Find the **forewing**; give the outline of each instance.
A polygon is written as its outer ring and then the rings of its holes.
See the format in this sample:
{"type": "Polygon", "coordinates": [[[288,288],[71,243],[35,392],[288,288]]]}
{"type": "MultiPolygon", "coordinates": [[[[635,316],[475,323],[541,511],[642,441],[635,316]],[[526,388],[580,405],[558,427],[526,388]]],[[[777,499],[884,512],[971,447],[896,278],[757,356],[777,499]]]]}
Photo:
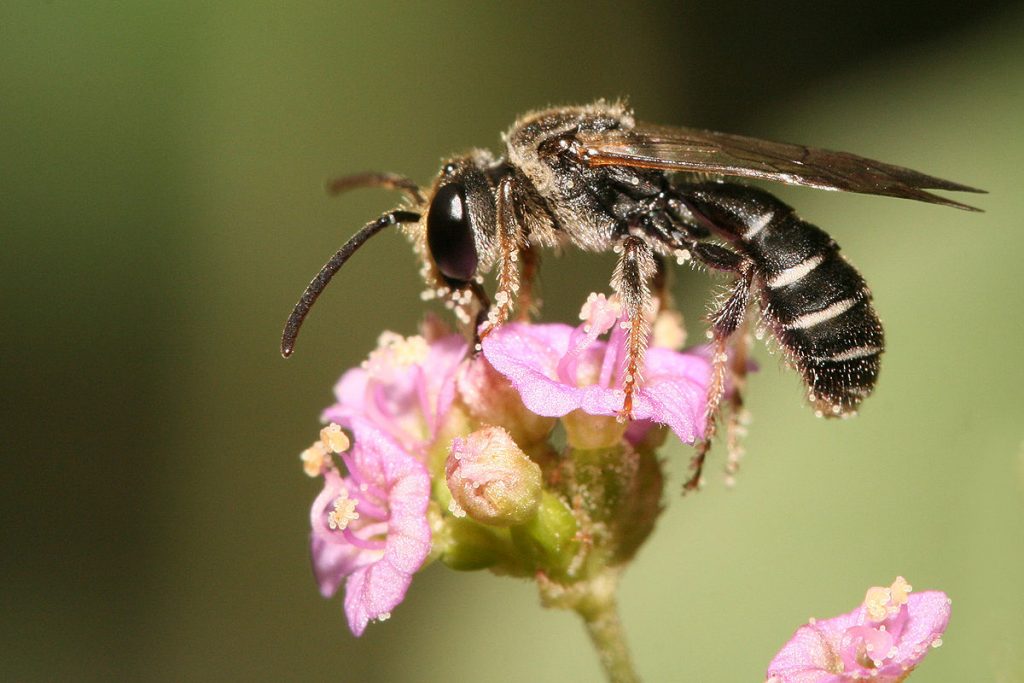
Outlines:
{"type": "Polygon", "coordinates": [[[975,211],[979,209],[924,191],[928,189],[974,192],[984,191],[907,169],[847,153],[691,128],[638,124],[634,129],[578,134],[583,160],[590,165],[619,165],[654,169],[757,178],[817,188],[906,198],[975,211]]]}

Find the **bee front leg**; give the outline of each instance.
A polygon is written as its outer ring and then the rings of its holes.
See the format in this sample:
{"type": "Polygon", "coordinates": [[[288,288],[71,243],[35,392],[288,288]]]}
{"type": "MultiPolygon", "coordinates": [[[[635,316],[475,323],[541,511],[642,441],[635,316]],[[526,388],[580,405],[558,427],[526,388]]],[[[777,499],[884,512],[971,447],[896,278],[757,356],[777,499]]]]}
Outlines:
{"type": "Polygon", "coordinates": [[[649,335],[652,303],[652,296],[649,284],[656,273],[657,267],[653,250],[642,238],[631,235],[624,238],[615,248],[619,258],[612,280],[612,287],[618,295],[627,315],[626,358],[623,381],[624,401],[620,416],[622,420],[631,419],[634,394],[642,382],[643,363],[649,335]]]}
{"type": "Polygon", "coordinates": [[[508,176],[500,181],[496,194],[496,230],[498,254],[497,288],[494,297],[494,302],[481,326],[478,334],[481,340],[507,320],[515,306],[520,288],[519,256],[524,242],[524,233],[516,211],[513,196],[513,179],[508,176]]]}

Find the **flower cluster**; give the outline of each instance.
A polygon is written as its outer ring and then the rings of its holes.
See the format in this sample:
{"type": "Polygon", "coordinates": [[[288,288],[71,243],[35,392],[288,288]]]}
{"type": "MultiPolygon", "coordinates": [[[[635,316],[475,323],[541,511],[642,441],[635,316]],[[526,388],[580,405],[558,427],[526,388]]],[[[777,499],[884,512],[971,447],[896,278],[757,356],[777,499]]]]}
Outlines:
{"type": "MultiPolygon", "coordinates": [[[[669,315],[658,318],[642,370],[643,381],[632,396],[631,420],[623,420],[627,322],[616,299],[592,294],[581,311],[581,325],[508,323],[488,334],[475,354],[461,337],[429,318],[417,337],[384,333],[366,362],[344,374],[335,388],[337,401],[324,411],[320,439],[300,455],[305,472],[324,484],[310,511],[313,570],[322,595],[330,598],[344,585],[344,607],[351,632],[359,637],[371,621],[387,619],[404,598],[415,573],[435,560],[457,570],[490,569],[496,573],[536,579],[544,605],[573,609],[583,617],[611,680],[636,680],[615,610],[615,588],[620,572],[648,537],[662,508],[663,473],[656,451],[670,432],[686,444],[705,438],[709,393],[717,387],[707,349],[682,352],[682,327],[669,315]]],[[[893,683],[905,680],[929,650],[939,646],[949,618],[949,599],[941,592],[914,593],[901,576],[888,587],[871,588],[859,609],[828,620],[813,620],[799,628],[768,666],[767,683],[841,683],[865,679],[893,683]]]]}
{"type": "Polygon", "coordinates": [[[811,621],[797,630],[789,642],[782,648],[769,665],[767,676],[768,683],[845,683],[849,681],[870,680],[886,683],[896,683],[905,679],[931,649],[940,646],[950,613],[950,599],[940,591],[931,591],[910,595],[912,588],[903,577],[898,577],[889,587],[874,587],[868,590],[863,603],[858,609],[831,619],[811,621]]]}
{"type": "Polygon", "coordinates": [[[377,348],[361,366],[345,373],[335,388],[337,402],[324,412],[321,439],[301,455],[306,473],[324,481],[311,509],[313,567],[322,593],[328,597],[345,585],[345,610],[352,633],[360,635],[370,621],[385,619],[402,600],[415,573],[433,560],[461,570],[488,568],[507,575],[535,577],[564,602],[574,587],[611,576],[635,553],[652,529],[661,507],[662,473],[655,451],[669,430],[687,444],[701,438],[711,368],[706,355],[659,347],[657,336],[645,355],[644,382],[633,398],[632,421],[623,421],[624,315],[616,300],[593,294],[581,311],[582,325],[508,323],[484,338],[481,353],[469,354],[465,340],[429,320],[419,336],[382,335],[377,348]]]}

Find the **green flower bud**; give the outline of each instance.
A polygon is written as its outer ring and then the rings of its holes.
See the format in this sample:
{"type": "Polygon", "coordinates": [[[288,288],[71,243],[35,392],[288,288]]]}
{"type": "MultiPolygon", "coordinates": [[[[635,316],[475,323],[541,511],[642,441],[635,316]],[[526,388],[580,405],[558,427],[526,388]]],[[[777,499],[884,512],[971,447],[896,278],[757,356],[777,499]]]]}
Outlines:
{"type": "Polygon", "coordinates": [[[578,525],[573,513],[559,497],[551,492],[544,491],[535,516],[525,524],[510,528],[511,538],[517,548],[524,557],[524,561],[547,574],[556,578],[571,578],[572,568],[579,551],[579,541],[577,537],[578,525]]]}
{"type": "Polygon", "coordinates": [[[535,516],[541,497],[541,469],[517,445],[508,432],[499,427],[486,427],[461,438],[454,438],[446,465],[446,479],[454,503],[471,518],[485,524],[499,526],[511,526],[526,523],[535,516]]]}

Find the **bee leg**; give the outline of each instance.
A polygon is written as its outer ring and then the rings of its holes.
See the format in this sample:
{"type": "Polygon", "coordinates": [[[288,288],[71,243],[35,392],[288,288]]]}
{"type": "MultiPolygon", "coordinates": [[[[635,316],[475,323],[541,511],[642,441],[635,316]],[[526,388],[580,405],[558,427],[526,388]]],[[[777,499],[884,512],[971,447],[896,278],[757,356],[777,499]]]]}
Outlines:
{"type": "Polygon", "coordinates": [[[494,305],[487,313],[478,333],[480,340],[484,338],[508,319],[514,307],[520,288],[520,275],[518,263],[523,240],[523,231],[515,209],[513,198],[513,179],[507,175],[499,184],[496,195],[496,234],[498,246],[498,262],[497,287],[494,297],[494,305]]]}
{"type": "Polygon", "coordinates": [[[727,374],[729,370],[729,358],[728,347],[730,339],[745,319],[750,297],[753,274],[752,265],[742,257],[722,248],[707,249],[715,245],[697,245],[701,248],[694,251],[698,258],[712,267],[737,272],[739,276],[728,296],[710,317],[711,326],[709,333],[712,343],[712,370],[706,400],[704,438],[697,446],[692,465],[692,475],[684,484],[684,492],[696,490],[699,486],[706,457],[717,428],[717,418],[725,391],[727,374]]]}
{"type": "Polygon", "coordinates": [[[522,264],[522,270],[520,288],[518,299],[519,313],[518,317],[521,321],[528,322],[531,316],[539,313],[540,299],[535,297],[535,283],[540,264],[540,251],[534,246],[528,243],[519,250],[522,264]]]}
{"type": "Polygon", "coordinates": [[[728,420],[726,426],[727,459],[725,467],[727,485],[733,485],[744,450],[742,443],[749,421],[749,413],[745,408],[743,399],[748,367],[748,357],[752,341],[748,328],[748,321],[745,315],[738,329],[732,336],[732,351],[729,363],[729,371],[731,387],[728,397],[728,420]]]}
{"type": "Polygon", "coordinates": [[[623,389],[625,395],[622,409],[619,416],[621,420],[630,419],[632,413],[633,395],[642,382],[643,362],[649,335],[652,300],[649,284],[653,278],[657,268],[653,250],[643,239],[629,234],[614,248],[620,255],[612,280],[612,287],[619,297],[628,316],[626,344],[626,361],[624,370],[623,389]]]}
{"type": "Polygon", "coordinates": [[[661,313],[662,311],[674,309],[674,302],[671,294],[670,279],[670,273],[667,268],[664,257],[659,254],[655,254],[655,271],[652,281],[653,291],[657,301],[657,312],[661,313]]]}
{"type": "Polygon", "coordinates": [[[488,320],[491,307],[491,303],[485,289],[480,283],[473,281],[468,286],[468,290],[471,295],[477,302],[477,311],[473,327],[473,344],[474,354],[482,350],[481,343],[482,339],[485,334],[481,332],[488,320]]]}

